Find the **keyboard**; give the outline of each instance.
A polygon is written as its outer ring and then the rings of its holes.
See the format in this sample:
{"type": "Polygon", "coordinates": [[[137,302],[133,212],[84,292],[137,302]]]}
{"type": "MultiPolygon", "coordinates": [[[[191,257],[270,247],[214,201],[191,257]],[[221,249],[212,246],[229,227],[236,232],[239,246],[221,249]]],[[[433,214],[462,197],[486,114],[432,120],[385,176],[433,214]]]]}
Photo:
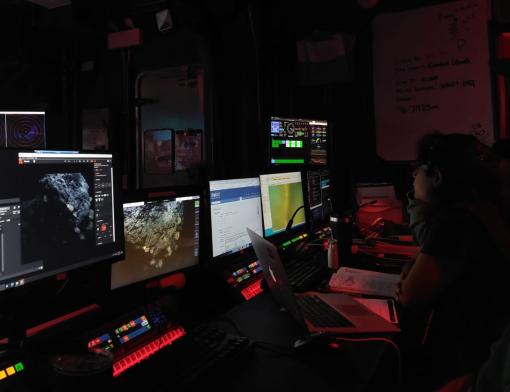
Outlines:
{"type": "Polygon", "coordinates": [[[347,327],[351,327],[354,325],[350,322],[317,296],[296,296],[297,301],[306,320],[307,320],[315,326],[325,328],[347,327]]]}
{"type": "Polygon", "coordinates": [[[305,253],[297,258],[285,263],[285,268],[289,282],[295,292],[301,292],[316,289],[319,284],[324,280],[328,278],[328,273],[326,256],[324,252],[316,252],[314,253],[305,253]]]}
{"type": "Polygon", "coordinates": [[[224,330],[210,325],[204,325],[196,328],[175,345],[173,354],[178,361],[177,366],[175,369],[178,383],[182,385],[189,385],[194,383],[205,374],[210,372],[233,361],[252,347],[247,337],[225,332],[224,330]]]}
{"type": "Polygon", "coordinates": [[[136,388],[142,379],[145,390],[149,387],[155,390],[179,390],[183,391],[201,389],[216,376],[221,376],[232,369],[237,359],[249,352],[252,346],[247,337],[231,333],[210,324],[206,324],[193,329],[170,346],[159,352],[136,367],[131,369],[117,379],[119,390],[125,388],[136,388]]]}

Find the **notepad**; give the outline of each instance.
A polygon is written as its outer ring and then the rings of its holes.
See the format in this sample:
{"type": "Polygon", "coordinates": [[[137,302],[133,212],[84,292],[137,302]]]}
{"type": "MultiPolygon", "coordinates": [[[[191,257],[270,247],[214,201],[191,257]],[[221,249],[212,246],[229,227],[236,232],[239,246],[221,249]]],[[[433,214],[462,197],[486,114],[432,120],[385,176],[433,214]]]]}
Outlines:
{"type": "Polygon", "coordinates": [[[387,297],[394,298],[397,288],[397,284],[400,279],[399,275],[345,267],[341,267],[336,273],[332,275],[329,284],[330,291],[336,291],[348,293],[387,297]]]}

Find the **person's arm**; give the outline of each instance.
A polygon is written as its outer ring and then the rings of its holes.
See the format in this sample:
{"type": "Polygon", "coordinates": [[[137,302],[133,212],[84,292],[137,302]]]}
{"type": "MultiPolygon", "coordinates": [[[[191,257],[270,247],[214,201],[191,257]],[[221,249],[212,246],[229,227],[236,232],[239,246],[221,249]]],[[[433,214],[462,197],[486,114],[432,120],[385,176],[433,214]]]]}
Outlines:
{"type": "Polygon", "coordinates": [[[444,290],[447,285],[447,279],[438,261],[435,257],[420,252],[419,255],[407,274],[402,274],[399,284],[399,288],[398,297],[399,301],[402,305],[407,307],[424,306],[430,305],[439,295],[444,290]]]}

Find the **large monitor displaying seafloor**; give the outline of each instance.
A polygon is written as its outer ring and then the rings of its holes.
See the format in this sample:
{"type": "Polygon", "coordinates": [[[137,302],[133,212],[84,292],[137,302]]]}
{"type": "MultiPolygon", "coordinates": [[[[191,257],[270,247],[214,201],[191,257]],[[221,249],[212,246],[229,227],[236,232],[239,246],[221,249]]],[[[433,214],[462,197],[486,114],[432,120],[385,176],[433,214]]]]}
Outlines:
{"type": "Polygon", "coordinates": [[[198,195],[157,200],[142,200],[123,204],[124,218],[124,232],[126,247],[126,259],[112,265],[111,282],[111,289],[115,289],[184,269],[198,264],[199,258],[199,221],[200,199],[198,195]]]}

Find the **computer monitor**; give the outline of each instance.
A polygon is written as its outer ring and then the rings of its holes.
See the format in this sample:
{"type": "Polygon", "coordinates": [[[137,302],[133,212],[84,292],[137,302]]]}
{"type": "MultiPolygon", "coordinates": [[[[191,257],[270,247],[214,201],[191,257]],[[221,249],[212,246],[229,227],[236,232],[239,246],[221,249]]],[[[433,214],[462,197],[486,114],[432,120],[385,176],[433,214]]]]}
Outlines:
{"type": "Polygon", "coordinates": [[[260,176],[264,230],[264,234],[266,237],[285,232],[291,221],[289,230],[306,224],[306,220],[304,207],[302,181],[300,172],[289,172],[285,173],[269,174],[260,176]]]}
{"type": "Polygon", "coordinates": [[[316,226],[326,222],[329,215],[332,211],[331,188],[329,171],[325,168],[320,170],[310,170],[306,172],[308,200],[312,226],[316,226]]]}
{"type": "Polygon", "coordinates": [[[112,265],[111,272],[111,289],[117,289],[199,264],[199,256],[200,195],[189,195],[181,197],[172,197],[153,200],[146,198],[123,204],[124,218],[124,228],[126,248],[126,259],[112,265]]]}
{"type": "Polygon", "coordinates": [[[271,117],[270,124],[270,161],[271,165],[327,165],[327,121],[321,120],[298,119],[275,117],[271,117]]]}
{"type": "Polygon", "coordinates": [[[124,252],[122,220],[115,179],[112,154],[85,153],[66,151],[36,151],[26,152],[11,150],[0,150],[0,257],[0,291],[24,285],[29,282],[104,260],[122,259],[124,252]]]}
{"type": "Polygon", "coordinates": [[[252,245],[251,244],[246,228],[249,228],[262,236],[262,220],[261,201],[260,182],[259,178],[244,178],[242,179],[234,179],[214,181],[210,181],[210,199],[211,213],[212,247],[213,257],[224,256],[238,252],[252,245]]]}
{"type": "Polygon", "coordinates": [[[0,111],[0,147],[24,149],[46,148],[45,129],[45,111],[0,111]]]}

